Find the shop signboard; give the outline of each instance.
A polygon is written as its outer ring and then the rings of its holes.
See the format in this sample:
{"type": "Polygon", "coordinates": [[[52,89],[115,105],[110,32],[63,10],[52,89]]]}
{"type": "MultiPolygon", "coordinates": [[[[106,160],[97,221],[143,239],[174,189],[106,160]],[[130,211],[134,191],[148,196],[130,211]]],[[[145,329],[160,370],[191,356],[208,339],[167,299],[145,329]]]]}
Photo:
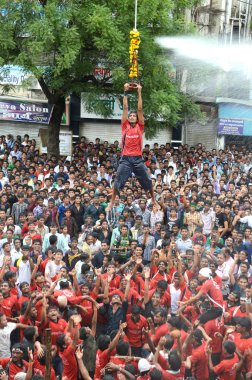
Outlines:
{"type": "Polygon", "coordinates": [[[0,120],[15,121],[20,122],[39,123],[43,123],[48,124],[50,117],[50,113],[49,108],[47,103],[31,102],[11,100],[0,99],[0,120]]]}
{"type": "Polygon", "coordinates": [[[219,119],[218,133],[221,135],[236,135],[243,136],[244,122],[244,120],[242,119],[230,119],[223,118],[219,119]]]}

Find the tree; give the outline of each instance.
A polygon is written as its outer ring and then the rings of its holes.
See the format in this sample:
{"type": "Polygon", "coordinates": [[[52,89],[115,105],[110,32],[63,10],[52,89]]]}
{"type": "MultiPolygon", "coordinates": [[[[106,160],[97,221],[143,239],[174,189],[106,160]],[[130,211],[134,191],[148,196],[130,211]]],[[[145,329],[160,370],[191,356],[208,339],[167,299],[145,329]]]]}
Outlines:
{"type": "MultiPolygon", "coordinates": [[[[48,128],[49,137],[48,146],[48,154],[59,154],[59,136],[60,124],[65,106],[65,98],[73,93],[86,92],[87,96],[87,108],[108,117],[111,111],[105,102],[101,101],[94,106],[94,100],[105,94],[122,95],[123,83],[128,79],[129,59],[128,51],[129,45],[129,31],[133,28],[134,16],[134,0],[28,0],[0,0],[0,65],[13,64],[23,67],[24,71],[31,72],[37,79],[52,108],[51,116],[48,128]],[[99,81],[94,74],[94,69],[101,63],[107,67],[112,73],[112,78],[105,76],[99,81]]],[[[168,62],[155,42],[155,37],[168,34],[176,31],[177,25],[173,21],[172,13],[175,1],[170,0],[139,0],[138,25],[141,36],[141,43],[139,53],[141,80],[143,87],[144,109],[147,121],[146,130],[149,135],[153,134],[160,128],[176,125],[183,111],[193,112],[195,109],[192,103],[179,92],[170,74],[171,68],[168,62]]],[[[131,100],[134,106],[134,95],[131,100]]]]}

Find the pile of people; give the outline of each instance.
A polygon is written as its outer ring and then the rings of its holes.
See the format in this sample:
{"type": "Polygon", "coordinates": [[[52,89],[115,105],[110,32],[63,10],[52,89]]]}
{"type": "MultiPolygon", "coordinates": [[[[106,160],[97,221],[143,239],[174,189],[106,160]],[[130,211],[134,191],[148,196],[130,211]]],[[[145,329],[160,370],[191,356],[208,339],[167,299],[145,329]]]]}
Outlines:
{"type": "MultiPolygon", "coordinates": [[[[203,380],[214,379],[252,379],[251,286],[252,278],[252,151],[243,146],[228,145],[222,150],[208,150],[201,143],[193,147],[182,145],[175,149],[169,143],[144,146],[140,165],[144,165],[144,174],[131,175],[122,182],[117,170],[122,163],[119,141],[110,144],[97,138],[93,144],[82,137],[74,148],[71,161],[39,154],[35,141],[27,136],[14,138],[8,135],[0,138],[0,380],[29,379],[107,380],[120,379],[157,380],[190,379],[203,380]]],[[[138,159],[131,159],[130,163],[139,165],[138,159]]]]}

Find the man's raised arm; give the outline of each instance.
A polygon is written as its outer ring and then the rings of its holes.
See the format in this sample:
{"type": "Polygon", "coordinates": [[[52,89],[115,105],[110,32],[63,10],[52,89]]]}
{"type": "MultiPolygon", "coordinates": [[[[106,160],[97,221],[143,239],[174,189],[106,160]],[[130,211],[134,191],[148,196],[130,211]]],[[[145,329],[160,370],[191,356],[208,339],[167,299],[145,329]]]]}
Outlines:
{"type": "Polygon", "coordinates": [[[138,121],[140,125],[144,125],[143,106],[142,108],[142,96],[141,92],[142,88],[140,84],[137,85],[138,93],[138,121]]]}
{"type": "Polygon", "coordinates": [[[129,85],[127,82],[124,86],[124,90],[123,105],[122,122],[123,124],[128,118],[128,103],[127,92],[129,89],[129,85]]]}

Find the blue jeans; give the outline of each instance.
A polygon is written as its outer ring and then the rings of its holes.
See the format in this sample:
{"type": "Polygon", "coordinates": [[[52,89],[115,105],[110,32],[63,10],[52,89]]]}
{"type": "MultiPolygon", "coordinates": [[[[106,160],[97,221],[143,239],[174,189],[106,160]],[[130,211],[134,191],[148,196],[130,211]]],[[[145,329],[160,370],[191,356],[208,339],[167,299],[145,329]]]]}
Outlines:
{"type": "Polygon", "coordinates": [[[131,177],[132,173],[136,176],[144,190],[149,192],[152,188],[152,182],[150,177],[148,174],[147,167],[145,166],[143,158],[140,156],[122,156],[120,160],[118,168],[114,185],[116,190],[121,191],[129,177],[131,177]]]}

